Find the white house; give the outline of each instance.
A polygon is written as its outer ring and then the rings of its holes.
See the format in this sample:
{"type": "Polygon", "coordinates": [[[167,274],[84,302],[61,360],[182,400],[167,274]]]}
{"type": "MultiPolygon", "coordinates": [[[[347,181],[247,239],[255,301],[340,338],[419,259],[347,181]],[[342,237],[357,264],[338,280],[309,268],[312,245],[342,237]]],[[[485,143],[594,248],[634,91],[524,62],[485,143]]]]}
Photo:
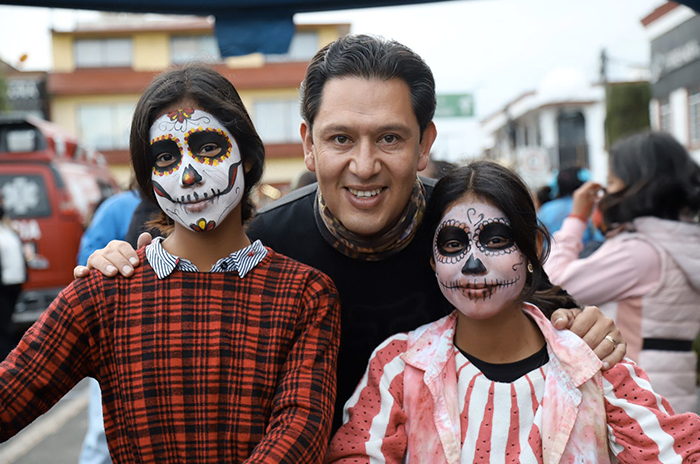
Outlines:
{"type": "Polygon", "coordinates": [[[526,93],[505,105],[505,107],[483,120],[481,126],[488,139],[484,150],[488,156],[516,169],[532,188],[546,184],[553,170],[571,166],[585,167],[591,170],[593,180],[603,181],[607,174],[607,154],[605,150],[605,89],[603,85],[588,83],[581,72],[571,69],[558,69],[549,74],[540,85],[538,90],[526,93]]]}

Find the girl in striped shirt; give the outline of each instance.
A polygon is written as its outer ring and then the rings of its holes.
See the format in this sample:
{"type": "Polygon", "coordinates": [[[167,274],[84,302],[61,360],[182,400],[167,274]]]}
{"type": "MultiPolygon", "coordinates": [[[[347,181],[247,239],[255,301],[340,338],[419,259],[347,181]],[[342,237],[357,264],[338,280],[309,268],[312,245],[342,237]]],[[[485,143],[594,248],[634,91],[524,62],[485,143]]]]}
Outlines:
{"type": "MultiPolygon", "coordinates": [[[[693,414],[675,414],[668,402],[653,391],[644,372],[628,359],[601,373],[602,363],[585,342],[568,331],[555,330],[548,318],[554,308],[577,304],[557,287],[535,292],[546,277],[542,267],[548,234],[538,223],[528,188],[515,173],[495,163],[480,161],[456,170],[436,184],[427,211],[424,230],[434,233],[431,262],[443,294],[455,309],[451,315],[413,331],[392,336],[374,351],[365,375],[344,408],[344,424],[333,439],[325,462],[454,463],[490,462],[509,463],[700,462],[700,418],[693,414]]],[[[615,346],[619,341],[606,337],[615,346]]]]}

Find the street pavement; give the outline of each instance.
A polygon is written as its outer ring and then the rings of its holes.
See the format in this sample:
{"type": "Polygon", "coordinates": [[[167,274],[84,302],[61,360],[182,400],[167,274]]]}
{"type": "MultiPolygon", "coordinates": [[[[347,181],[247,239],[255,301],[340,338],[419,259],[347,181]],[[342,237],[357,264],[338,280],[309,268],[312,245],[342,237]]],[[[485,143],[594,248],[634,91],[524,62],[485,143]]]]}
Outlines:
{"type": "Polygon", "coordinates": [[[0,444],[0,464],[77,464],[80,451],[87,427],[87,407],[89,395],[89,384],[87,379],[84,379],[48,412],[36,420],[16,436],[4,443],[0,444]]]}

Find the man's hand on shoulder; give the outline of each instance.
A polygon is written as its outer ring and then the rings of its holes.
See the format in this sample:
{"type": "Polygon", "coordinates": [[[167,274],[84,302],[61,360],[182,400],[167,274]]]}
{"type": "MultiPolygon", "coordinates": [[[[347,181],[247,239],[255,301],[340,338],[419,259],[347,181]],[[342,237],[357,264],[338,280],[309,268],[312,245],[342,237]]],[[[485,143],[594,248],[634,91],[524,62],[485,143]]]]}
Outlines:
{"type": "MultiPolygon", "coordinates": [[[[76,266],[74,269],[74,279],[86,277],[91,269],[96,269],[106,276],[113,277],[120,273],[127,278],[134,274],[134,268],[140,264],[138,256],[134,249],[128,242],[116,240],[112,240],[105,248],[94,251],[88,259],[87,266],[76,266]]],[[[138,243],[139,248],[149,244],[152,240],[151,235],[145,232],[139,236],[138,243]]]]}
{"type": "Polygon", "coordinates": [[[551,320],[556,329],[568,329],[583,339],[603,362],[603,370],[607,370],[615,364],[623,359],[626,352],[626,342],[612,319],[602,314],[599,308],[592,306],[586,306],[583,310],[575,309],[559,309],[553,313],[551,320]]]}

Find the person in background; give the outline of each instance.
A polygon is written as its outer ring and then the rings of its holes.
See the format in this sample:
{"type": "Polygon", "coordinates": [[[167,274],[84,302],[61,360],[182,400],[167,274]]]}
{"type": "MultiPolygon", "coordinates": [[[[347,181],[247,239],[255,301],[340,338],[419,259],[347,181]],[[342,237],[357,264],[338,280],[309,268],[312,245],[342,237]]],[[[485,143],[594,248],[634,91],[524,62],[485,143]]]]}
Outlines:
{"type": "Polygon", "coordinates": [[[601,228],[607,229],[606,240],[598,250],[585,259],[578,259],[587,225],[602,186],[594,182],[586,183],[574,193],[572,213],[565,221],[561,230],[555,233],[550,259],[544,267],[554,283],[563,287],[580,302],[599,306],[615,320],[628,343],[627,355],[646,371],[656,390],[668,399],[676,411],[698,411],[698,400],[696,394],[696,355],[691,346],[700,331],[700,169],[687,152],[669,133],[645,132],[619,141],[611,147],[607,191],[598,204],[604,223],[601,228]]]}
{"type": "Polygon", "coordinates": [[[539,211],[543,205],[551,200],[551,194],[552,188],[549,186],[543,186],[536,190],[533,196],[533,200],[535,203],[536,210],[539,211]]]}
{"type": "Polygon", "coordinates": [[[455,164],[447,161],[441,160],[436,160],[431,157],[426,168],[421,174],[426,177],[438,180],[440,179],[449,173],[455,168],[455,164]]]}
{"type": "Polygon", "coordinates": [[[435,185],[425,221],[425,232],[433,236],[430,261],[441,290],[454,309],[450,315],[409,332],[394,335],[378,346],[355,393],[345,405],[344,424],[333,437],[325,463],[369,464],[373,462],[431,464],[493,462],[526,463],[641,463],[696,462],[700,457],[700,417],[693,414],[676,415],[666,400],[653,391],[642,370],[626,359],[601,373],[602,362],[582,340],[567,331],[556,330],[548,319],[554,308],[576,306],[576,301],[556,287],[541,292],[539,282],[546,278],[542,269],[543,245],[549,236],[539,224],[528,187],[514,172],[494,162],[482,161],[455,170],[435,185]]]}
{"type": "MultiPolygon", "coordinates": [[[[96,250],[105,246],[113,239],[124,240],[135,209],[140,202],[140,197],[133,188],[127,191],[118,193],[102,201],[96,209],[88,226],[81,238],[78,256],[78,265],[85,265],[90,254],[96,250]]],[[[104,427],[101,392],[98,382],[92,377],[89,388],[88,423],[86,434],[79,458],[79,464],[111,464],[104,427]]],[[[134,181],[130,182],[135,189],[134,181]]]]}
{"type": "Polygon", "coordinates": [[[5,358],[15,345],[12,330],[12,316],[23,285],[27,279],[27,269],[21,240],[11,224],[0,192],[0,361],[5,358]]]}
{"type": "MultiPolygon", "coordinates": [[[[540,220],[551,234],[560,229],[564,221],[571,213],[573,202],[573,192],[588,180],[590,176],[587,170],[576,167],[570,167],[561,170],[557,175],[556,182],[551,191],[550,197],[555,196],[552,200],[542,204],[537,213],[540,220]]],[[[587,227],[583,237],[583,242],[585,246],[594,241],[598,244],[603,241],[603,235],[596,229],[591,221],[587,221],[587,227]]]]}
{"type": "Polygon", "coordinates": [[[310,171],[305,171],[297,178],[292,190],[296,190],[305,186],[313,184],[317,182],[317,177],[315,173],[310,171]]]}

